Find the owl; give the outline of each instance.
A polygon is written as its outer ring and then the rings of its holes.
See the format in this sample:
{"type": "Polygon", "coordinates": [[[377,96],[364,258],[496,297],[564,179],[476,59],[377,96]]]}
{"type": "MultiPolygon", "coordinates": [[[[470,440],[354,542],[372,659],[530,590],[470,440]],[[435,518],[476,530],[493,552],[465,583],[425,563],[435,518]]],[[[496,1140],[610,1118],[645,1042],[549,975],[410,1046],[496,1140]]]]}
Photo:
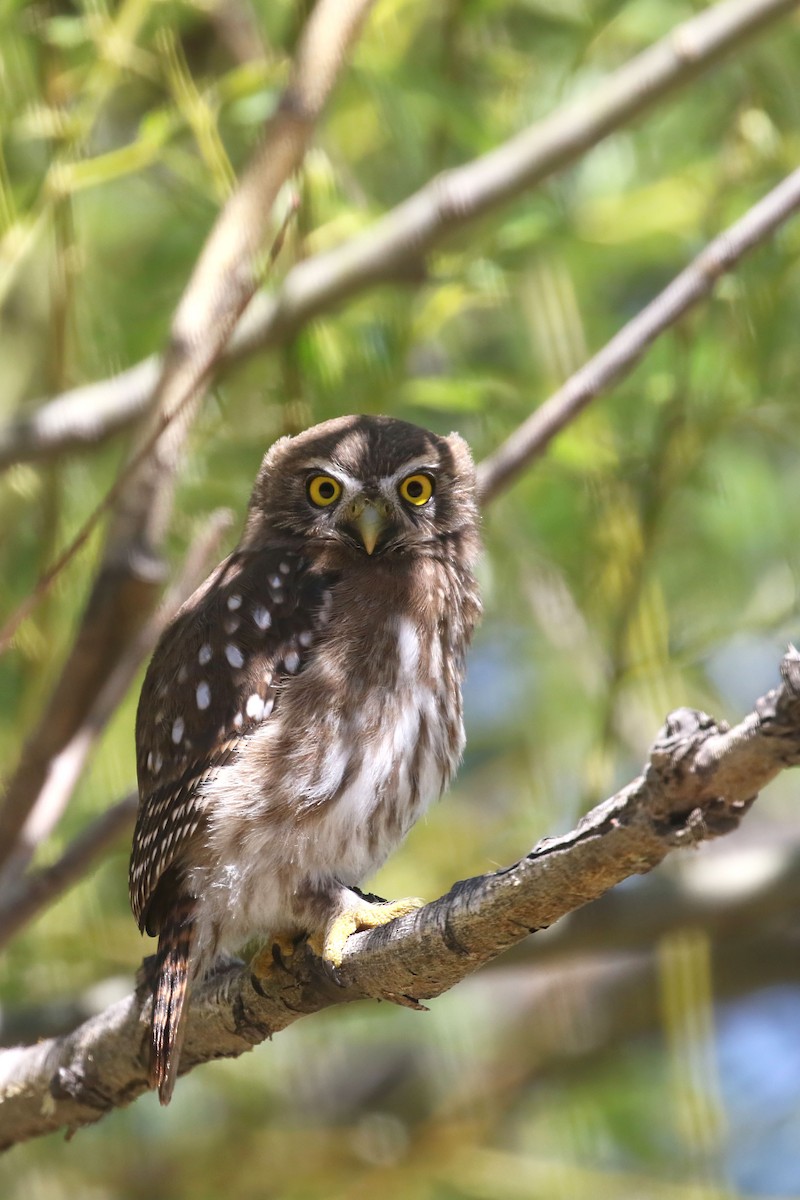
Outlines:
{"type": "Polygon", "coordinates": [[[385,923],[419,906],[420,900],[370,903],[356,888],[374,872],[451,779],[463,750],[461,683],[466,650],[481,608],[473,572],[479,541],[474,468],[467,444],[455,433],[446,438],[388,417],[347,416],[281,439],[268,451],[257,475],[240,541],[177,613],[156,647],[143,684],[135,725],[140,800],[130,865],[130,899],[139,928],[159,938],[154,970],[150,1084],[168,1104],[178,1068],[188,990],[223,954],[257,938],[286,948],[306,934],[314,951],[335,969],[350,933],[385,923]]]}

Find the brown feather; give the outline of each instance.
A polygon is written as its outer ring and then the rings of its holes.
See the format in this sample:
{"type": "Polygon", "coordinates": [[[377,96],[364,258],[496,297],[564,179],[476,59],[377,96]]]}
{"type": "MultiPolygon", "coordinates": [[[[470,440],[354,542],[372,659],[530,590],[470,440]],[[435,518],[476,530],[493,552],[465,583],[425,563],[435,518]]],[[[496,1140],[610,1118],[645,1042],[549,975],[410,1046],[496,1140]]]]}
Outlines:
{"type": "Polygon", "coordinates": [[[157,1087],[161,1104],[168,1105],[174,1088],[188,1011],[187,1002],[189,992],[193,941],[195,932],[195,901],[185,896],[170,913],[165,921],[160,934],[157,956],[157,976],[153,999],[152,1036],[149,1080],[151,1088],[157,1087]]]}

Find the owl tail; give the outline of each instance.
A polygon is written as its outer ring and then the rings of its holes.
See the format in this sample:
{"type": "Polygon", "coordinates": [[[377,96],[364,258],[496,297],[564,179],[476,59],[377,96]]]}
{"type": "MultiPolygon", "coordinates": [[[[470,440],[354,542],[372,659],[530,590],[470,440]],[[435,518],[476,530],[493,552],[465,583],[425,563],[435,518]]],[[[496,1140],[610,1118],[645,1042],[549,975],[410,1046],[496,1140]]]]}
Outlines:
{"type": "Polygon", "coordinates": [[[157,1087],[161,1104],[166,1106],[171,1098],[177,1074],[188,1010],[185,1003],[188,996],[192,966],[192,952],[196,927],[194,918],[195,902],[185,897],[172,910],[160,932],[156,968],[157,976],[153,998],[152,1032],[149,1081],[151,1087],[157,1087]]]}

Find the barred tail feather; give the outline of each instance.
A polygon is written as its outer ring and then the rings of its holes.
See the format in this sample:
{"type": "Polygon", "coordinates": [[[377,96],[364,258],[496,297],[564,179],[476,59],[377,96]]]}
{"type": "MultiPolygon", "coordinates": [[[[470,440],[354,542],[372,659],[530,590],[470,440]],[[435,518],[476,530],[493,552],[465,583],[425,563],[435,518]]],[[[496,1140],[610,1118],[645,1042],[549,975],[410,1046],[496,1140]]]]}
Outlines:
{"type": "Polygon", "coordinates": [[[160,932],[157,959],[157,978],[154,990],[149,1086],[158,1088],[160,1103],[167,1106],[171,1098],[177,1074],[188,1009],[185,1004],[188,994],[192,969],[192,950],[195,934],[194,901],[187,898],[183,900],[172,910],[160,932]]]}

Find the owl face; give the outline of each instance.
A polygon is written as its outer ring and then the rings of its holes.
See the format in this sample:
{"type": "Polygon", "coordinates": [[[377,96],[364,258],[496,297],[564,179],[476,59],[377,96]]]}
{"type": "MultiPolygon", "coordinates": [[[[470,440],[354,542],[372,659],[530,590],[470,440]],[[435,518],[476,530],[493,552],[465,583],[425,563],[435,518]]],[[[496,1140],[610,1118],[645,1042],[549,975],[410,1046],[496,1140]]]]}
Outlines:
{"type": "Polygon", "coordinates": [[[267,519],[269,529],[322,542],[335,542],[353,554],[379,557],[440,546],[442,537],[475,528],[477,519],[474,491],[475,473],[468,447],[456,433],[444,438],[408,423],[384,417],[356,416],[327,421],[293,438],[283,438],[273,446],[264,459],[252,496],[249,524],[254,530],[267,519]]]}

